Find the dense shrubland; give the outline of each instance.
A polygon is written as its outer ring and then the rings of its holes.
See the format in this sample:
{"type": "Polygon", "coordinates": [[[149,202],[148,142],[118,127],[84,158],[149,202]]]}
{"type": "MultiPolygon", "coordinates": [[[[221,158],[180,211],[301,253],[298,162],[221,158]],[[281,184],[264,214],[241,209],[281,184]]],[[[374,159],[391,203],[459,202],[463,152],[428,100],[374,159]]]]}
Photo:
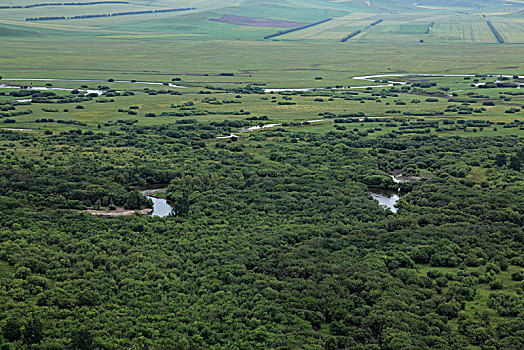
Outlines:
{"type": "Polygon", "coordinates": [[[475,344],[485,349],[519,349],[523,346],[524,190],[521,165],[524,160],[524,145],[519,137],[467,138],[428,135],[400,136],[392,133],[374,139],[343,132],[319,134],[270,130],[231,140],[213,140],[214,135],[231,129],[229,122],[201,124],[188,120],[171,126],[151,127],[125,125],[125,131],[112,134],[72,132],[43,136],[4,131],[0,133],[0,299],[0,330],[4,348],[58,348],[245,349],[249,348],[358,349],[463,349],[475,344]],[[134,198],[134,209],[149,204],[136,198],[138,185],[169,183],[168,198],[172,200],[176,216],[162,219],[143,216],[109,219],[98,218],[75,210],[101,205],[124,205],[134,198]],[[397,188],[388,173],[394,170],[423,179],[400,185],[407,194],[400,201],[397,215],[385,210],[367,197],[367,186],[397,188]]]}

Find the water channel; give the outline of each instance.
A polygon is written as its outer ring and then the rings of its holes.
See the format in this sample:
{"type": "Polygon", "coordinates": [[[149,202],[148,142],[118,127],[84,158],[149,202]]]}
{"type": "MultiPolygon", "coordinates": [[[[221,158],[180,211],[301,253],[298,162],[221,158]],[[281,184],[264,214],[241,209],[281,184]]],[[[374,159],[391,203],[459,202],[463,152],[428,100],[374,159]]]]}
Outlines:
{"type": "Polygon", "coordinates": [[[388,209],[395,213],[399,210],[395,206],[401,197],[401,195],[399,191],[379,189],[375,188],[371,188],[369,192],[370,196],[375,200],[379,202],[379,203],[385,210],[388,209]]]}
{"type": "Polygon", "coordinates": [[[173,209],[166,199],[153,197],[149,195],[152,194],[160,190],[158,189],[151,189],[147,190],[144,190],[140,192],[147,198],[152,200],[153,202],[153,211],[151,215],[152,216],[165,217],[170,215],[173,209]]]}
{"type": "MultiPolygon", "coordinates": [[[[368,193],[371,197],[373,199],[379,202],[379,203],[385,210],[388,209],[395,213],[399,210],[396,207],[396,205],[404,193],[399,188],[396,190],[390,190],[370,187],[368,193]]],[[[398,184],[405,182],[417,181],[420,180],[420,177],[414,176],[406,176],[400,173],[390,174],[390,175],[394,182],[398,184]]]]}

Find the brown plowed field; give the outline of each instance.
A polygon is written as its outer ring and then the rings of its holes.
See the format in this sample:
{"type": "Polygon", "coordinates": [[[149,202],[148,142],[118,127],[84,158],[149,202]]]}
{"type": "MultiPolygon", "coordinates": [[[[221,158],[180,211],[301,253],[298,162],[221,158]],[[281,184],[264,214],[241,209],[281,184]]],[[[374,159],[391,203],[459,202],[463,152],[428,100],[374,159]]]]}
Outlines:
{"type": "Polygon", "coordinates": [[[221,18],[217,19],[209,19],[212,21],[243,26],[259,27],[274,28],[294,28],[303,26],[309,23],[298,22],[267,19],[256,18],[224,14],[221,18]]]}

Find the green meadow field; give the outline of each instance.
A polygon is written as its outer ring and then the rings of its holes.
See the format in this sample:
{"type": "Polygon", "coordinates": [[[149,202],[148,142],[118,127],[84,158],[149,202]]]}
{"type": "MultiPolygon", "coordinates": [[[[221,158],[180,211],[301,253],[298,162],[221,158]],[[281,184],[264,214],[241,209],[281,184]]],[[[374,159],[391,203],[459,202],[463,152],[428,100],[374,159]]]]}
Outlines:
{"type": "MultiPolygon", "coordinates": [[[[137,117],[141,124],[160,124],[169,121],[169,117],[142,118],[148,112],[160,115],[167,107],[182,100],[194,101],[200,109],[201,90],[212,92],[219,101],[229,96],[206,88],[239,88],[252,85],[261,88],[316,88],[376,85],[381,83],[351,79],[357,75],[392,74],[499,74],[520,75],[524,73],[521,60],[524,49],[523,20],[518,2],[512,11],[502,4],[485,3],[481,8],[465,11],[462,5],[432,8],[421,4],[414,6],[401,2],[374,2],[370,5],[357,1],[302,1],[299,6],[292,1],[280,1],[269,4],[258,1],[146,1],[130,1],[129,4],[103,4],[76,6],[46,6],[26,8],[0,9],[1,62],[0,75],[8,82],[9,78],[46,79],[96,79],[107,83],[86,83],[65,81],[52,81],[53,86],[74,89],[86,85],[93,89],[102,84],[119,91],[141,91],[147,86],[129,83],[108,83],[108,79],[148,81],[163,83],[176,79],[185,89],[161,87],[168,90],[181,92],[184,97],[139,93],[107,103],[87,102],[83,111],[56,112],[58,119],[80,121],[92,128],[103,122],[121,119],[114,111],[126,108],[126,103],[145,107],[137,117]],[[267,39],[263,37],[278,32],[279,28],[263,28],[210,21],[225,14],[250,17],[311,23],[330,18],[327,22],[267,39]],[[25,21],[26,18],[81,15],[191,7],[196,9],[174,13],[152,13],[98,18],[25,21]],[[506,42],[499,43],[486,23],[489,18],[506,42]],[[362,32],[345,42],[339,42],[343,37],[357,30],[362,32]]],[[[214,113],[229,112],[238,107],[258,116],[267,115],[275,122],[302,121],[315,118],[324,111],[339,114],[359,112],[382,117],[395,116],[392,112],[445,110],[448,104],[445,97],[434,103],[409,104],[414,96],[407,91],[398,98],[408,104],[394,107],[394,101],[348,101],[343,99],[345,91],[332,92],[331,101],[315,102],[315,97],[293,96],[293,105],[279,105],[255,95],[244,96],[241,104],[204,106],[214,113]]],[[[462,78],[428,78],[461,96],[478,90],[462,78]]],[[[509,121],[513,115],[503,113],[506,109],[522,105],[520,96],[511,96],[510,101],[488,109],[481,116],[509,121]]],[[[33,114],[19,117],[20,127],[33,128],[32,121],[50,114],[32,106],[21,106],[19,110],[31,110],[33,114]]],[[[32,6],[38,1],[4,2],[0,6],[32,6]]],[[[13,84],[42,85],[45,81],[14,81],[13,84]]],[[[218,120],[225,115],[215,114],[198,117],[204,120],[218,120]]],[[[497,89],[485,89],[491,95],[502,93],[497,89]]],[[[443,92],[432,88],[430,93],[443,92]]],[[[8,94],[0,99],[9,100],[8,94]]],[[[61,90],[60,95],[70,94],[61,90]]]]}
{"type": "MultiPolygon", "coordinates": [[[[515,2],[512,8],[487,2],[485,7],[466,11],[461,7],[441,7],[413,6],[399,2],[373,2],[371,7],[359,1],[302,1],[298,7],[293,1],[280,1],[269,4],[253,0],[240,2],[224,1],[131,1],[127,4],[72,6],[52,6],[21,9],[0,9],[0,24],[1,74],[6,77],[49,78],[116,78],[135,75],[157,80],[168,74],[212,75],[232,71],[243,79],[280,85],[274,87],[309,87],[310,79],[322,72],[326,84],[341,84],[345,75],[373,74],[394,72],[429,73],[517,74],[522,73],[522,67],[510,69],[505,67],[517,66],[523,53],[524,37],[520,4],[515,2]],[[264,36],[278,32],[279,28],[259,28],[214,22],[209,19],[219,18],[224,14],[312,23],[329,18],[334,18],[325,23],[265,40],[264,36]],[[190,7],[197,9],[178,13],[161,13],[69,20],[25,21],[25,18],[81,15],[190,7]],[[487,19],[491,21],[506,41],[500,45],[486,23],[487,19]],[[356,30],[363,31],[345,43],[339,43],[343,37],[356,30]],[[369,27],[372,22],[382,19],[382,23],[369,27]],[[424,34],[431,22],[432,30],[424,34]]],[[[16,5],[35,4],[31,1],[20,1],[16,5]]],[[[0,5],[11,6],[14,2],[2,1],[0,5]]]]}

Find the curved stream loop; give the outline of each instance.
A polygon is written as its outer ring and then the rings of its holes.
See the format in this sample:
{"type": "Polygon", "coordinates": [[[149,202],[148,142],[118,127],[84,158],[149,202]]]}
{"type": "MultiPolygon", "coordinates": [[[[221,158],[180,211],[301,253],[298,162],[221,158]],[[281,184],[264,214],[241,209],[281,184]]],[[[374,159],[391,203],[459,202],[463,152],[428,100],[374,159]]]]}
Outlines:
{"type": "MultiPolygon", "coordinates": [[[[404,74],[382,74],[362,76],[355,76],[350,79],[356,80],[374,82],[379,78],[416,76],[423,77],[476,77],[472,74],[439,74],[431,73],[427,74],[423,73],[415,74],[406,73],[404,74]]],[[[74,82],[106,82],[106,80],[72,79],[62,79],[52,78],[48,79],[40,78],[4,78],[3,81],[51,81],[74,82]]],[[[392,87],[398,85],[405,85],[409,82],[403,81],[386,80],[386,83],[378,85],[350,86],[336,88],[336,90],[377,88],[392,87]]],[[[0,88],[39,90],[73,91],[74,89],[66,88],[15,85],[3,84],[0,83],[0,88]]],[[[298,91],[298,92],[322,90],[328,90],[332,88],[268,88],[263,91],[267,93],[276,92],[298,91]]],[[[240,132],[245,133],[280,126],[283,124],[277,123],[266,124],[253,126],[240,129],[240,132]]],[[[156,85],[166,85],[165,83],[159,82],[141,81],[119,80],[115,80],[116,83],[126,83],[156,85]]],[[[106,92],[102,90],[86,89],[75,89],[85,94],[94,93],[100,96],[106,92]]],[[[506,78],[515,77],[512,75],[487,75],[487,77],[495,77],[506,78]]],[[[217,137],[217,139],[238,137],[238,135],[231,134],[217,137]]],[[[176,85],[168,82],[166,86],[177,88],[186,88],[186,86],[176,85]]],[[[310,120],[304,122],[313,123],[330,120],[327,119],[323,120],[310,120]]],[[[31,99],[19,99],[18,102],[31,102],[31,99]]],[[[517,88],[524,88],[524,83],[517,83],[517,88]]],[[[475,86],[481,85],[486,83],[479,83],[475,86]]],[[[524,76],[516,76],[519,78],[524,78],[524,76]]]]}
{"type": "Polygon", "coordinates": [[[141,192],[145,197],[153,201],[153,211],[150,216],[166,217],[171,215],[173,208],[168,202],[166,199],[149,196],[149,195],[160,190],[158,189],[152,189],[148,190],[141,191],[141,192]]]}

